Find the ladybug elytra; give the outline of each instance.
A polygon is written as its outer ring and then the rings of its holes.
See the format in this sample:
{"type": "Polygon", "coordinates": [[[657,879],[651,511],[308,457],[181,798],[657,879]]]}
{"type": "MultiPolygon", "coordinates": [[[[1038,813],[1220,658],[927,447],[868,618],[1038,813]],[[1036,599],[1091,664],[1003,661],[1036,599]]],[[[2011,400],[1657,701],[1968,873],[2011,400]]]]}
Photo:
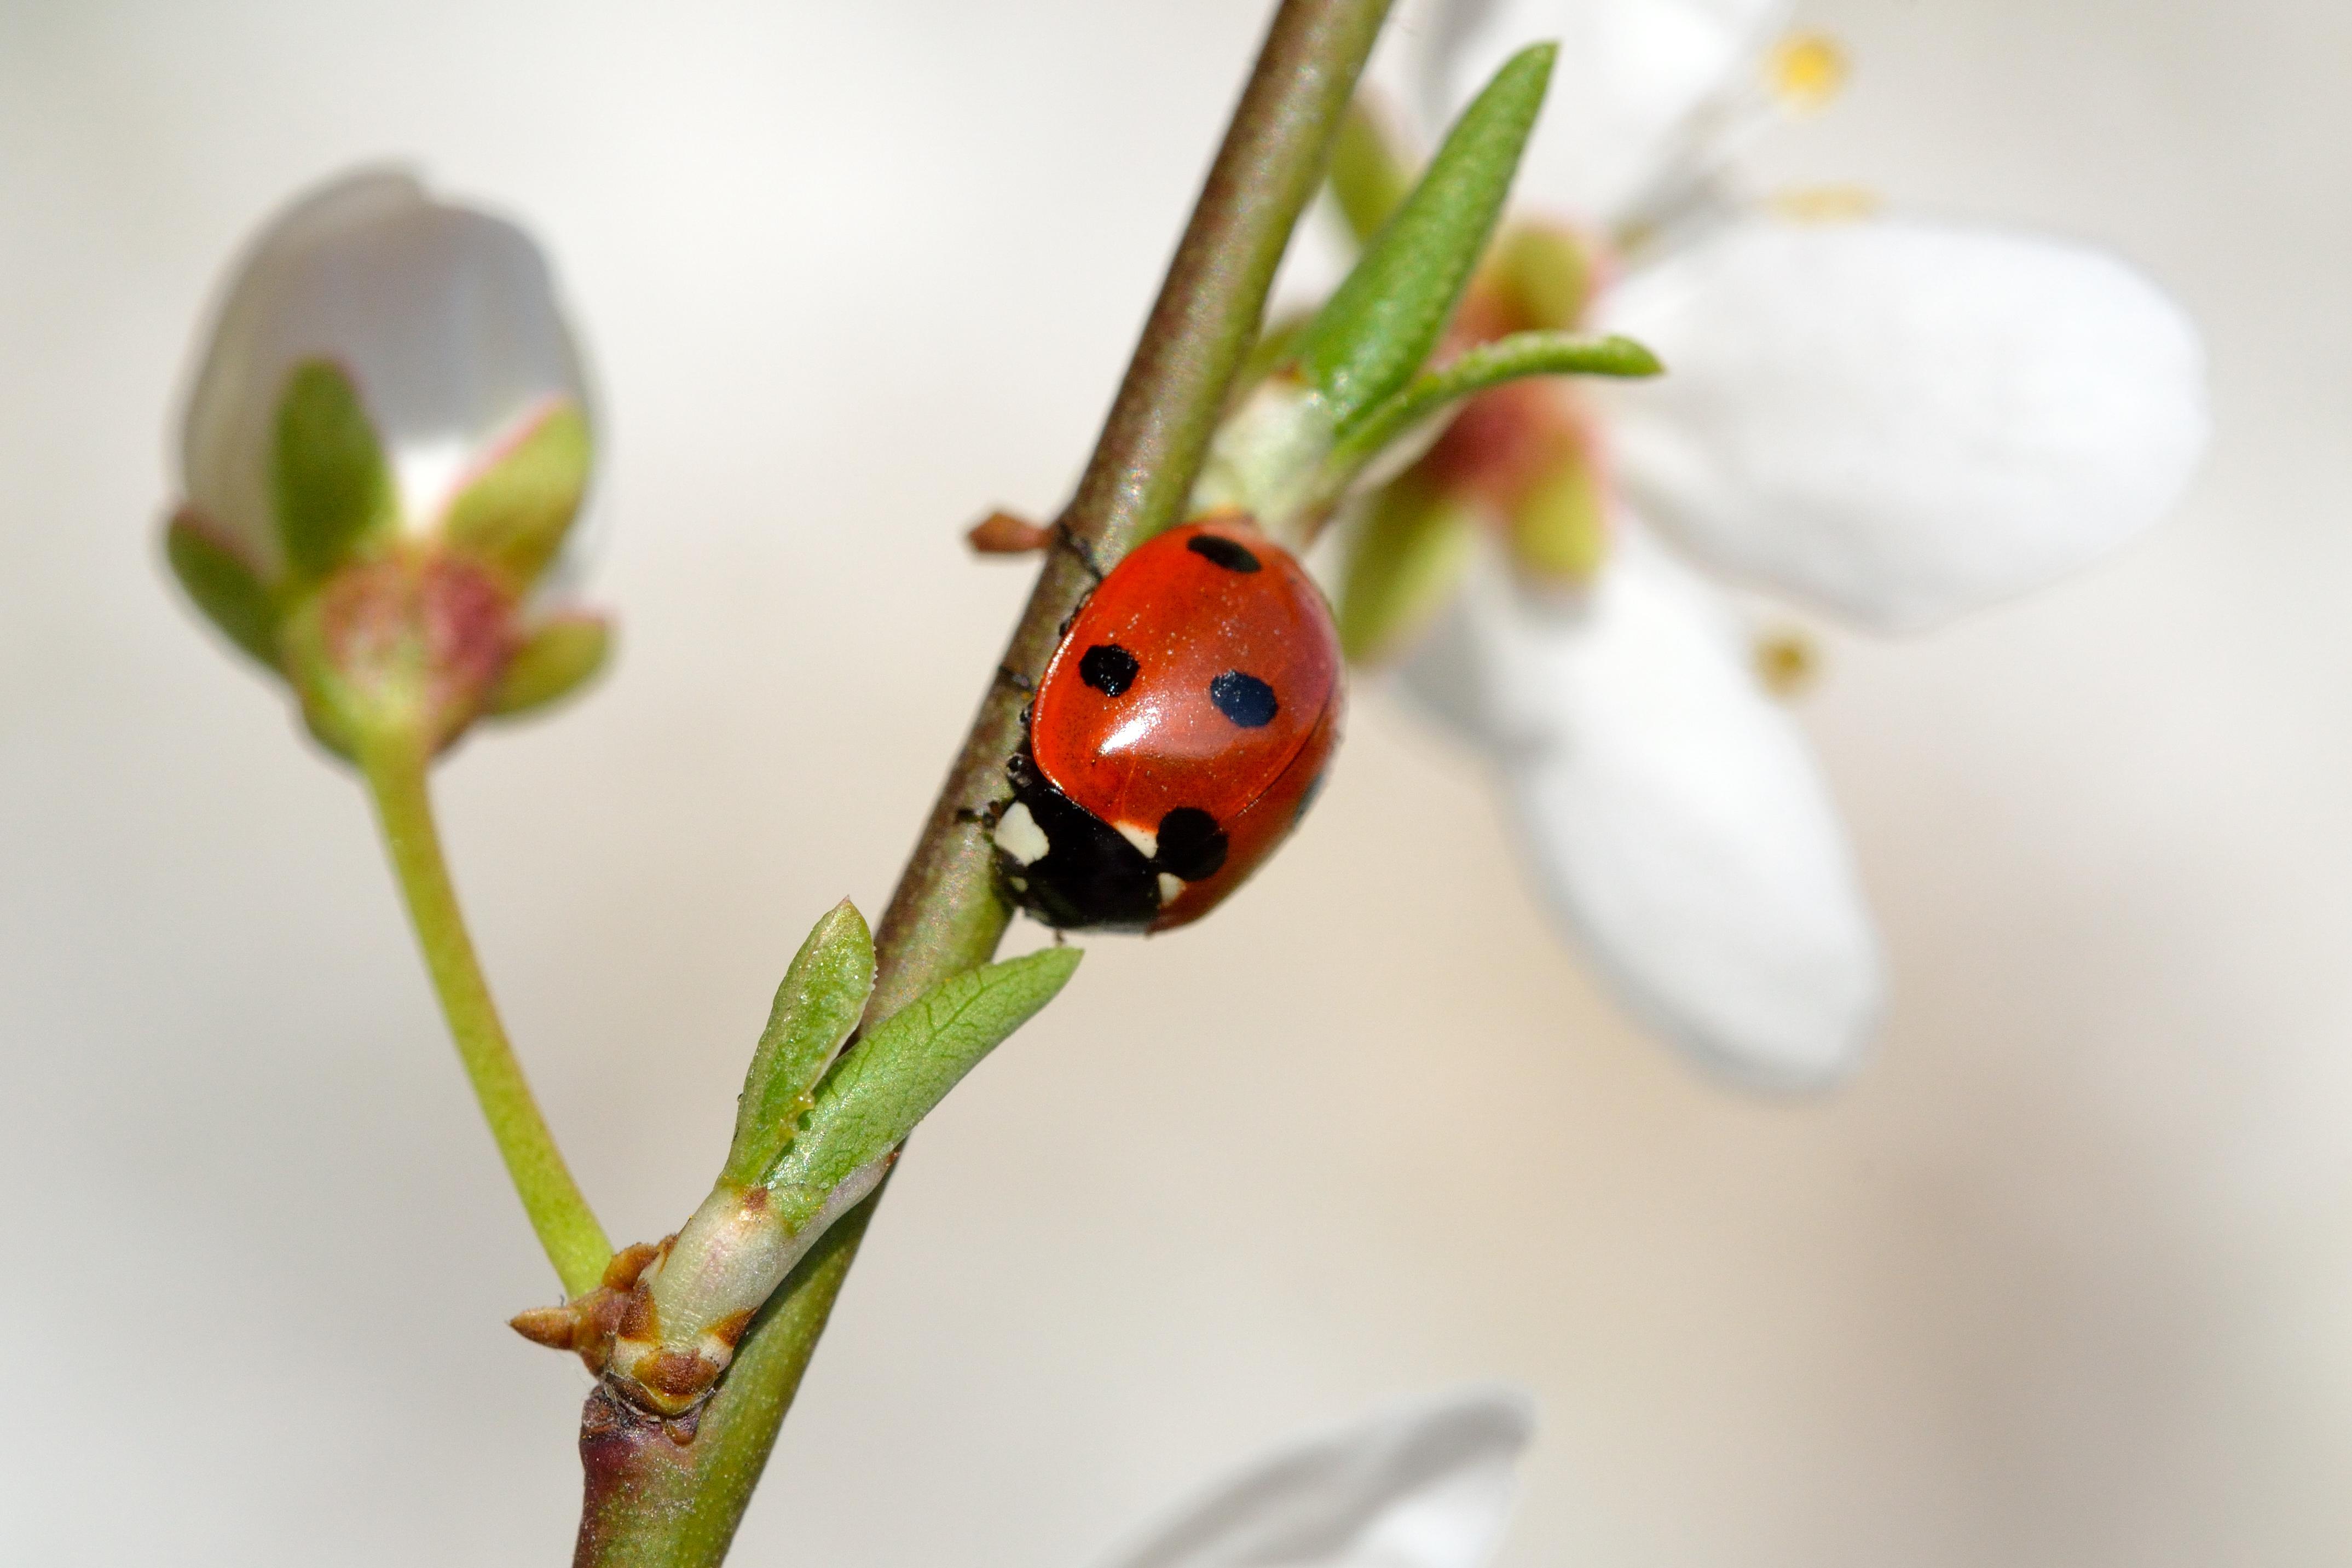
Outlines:
{"type": "Polygon", "coordinates": [[[1055,927],[1164,931],[1197,919],[1237,887],[1287,835],[1313,798],[1337,741],[1342,705],[1342,653],[1322,593],[1297,561],[1238,514],[1225,514],[1168,530],[1132,551],[1098,585],[1076,615],[1034,693],[1025,743],[1007,770],[1013,792],[992,827],[999,864],[1016,903],[1055,927]]]}

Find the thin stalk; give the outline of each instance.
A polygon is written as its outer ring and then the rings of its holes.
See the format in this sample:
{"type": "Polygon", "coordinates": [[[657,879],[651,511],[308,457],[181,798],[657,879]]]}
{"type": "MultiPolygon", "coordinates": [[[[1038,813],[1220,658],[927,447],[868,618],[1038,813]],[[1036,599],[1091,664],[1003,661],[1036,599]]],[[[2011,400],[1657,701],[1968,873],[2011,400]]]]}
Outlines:
{"type": "Polygon", "coordinates": [[[613,1251],[604,1232],[570,1174],[508,1039],[471,941],[446,862],[432,808],[426,776],[429,760],[422,747],[404,739],[389,739],[362,749],[361,759],[395,874],[462,1063],[529,1219],[569,1296],[594,1289],[613,1251]]]}
{"type": "MultiPolygon", "coordinates": [[[[1136,543],[1180,519],[1236,372],[1257,331],[1275,269],[1324,172],[1337,130],[1391,0],[1282,0],[1087,466],[1061,523],[1070,548],[1052,550],[877,931],[878,979],[866,1019],[883,1019],[934,981],[990,960],[1009,922],[985,836],[971,817],[1003,793],[1003,768],[1019,743],[1024,688],[1041,673],[1066,621],[1094,580],[1086,562],[1106,570],[1136,543]]],[[[600,1389],[583,1412],[582,1452],[588,1482],[574,1568],[704,1568],[723,1557],[881,1193],[842,1219],[768,1302],[688,1442],[620,1407],[600,1389]]]]}

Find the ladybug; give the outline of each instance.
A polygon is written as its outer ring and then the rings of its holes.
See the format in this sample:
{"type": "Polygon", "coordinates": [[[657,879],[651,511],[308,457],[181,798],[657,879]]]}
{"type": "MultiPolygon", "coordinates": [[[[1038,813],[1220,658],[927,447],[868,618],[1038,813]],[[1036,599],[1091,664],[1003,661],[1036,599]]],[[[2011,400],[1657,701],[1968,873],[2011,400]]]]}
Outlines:
{"type": "Polygon", "coordinates": [[[1336,629],[1322,593],[1295,559],[1234,512],[1167,530],[1131,552],[1100,582],[1072,620],[1033,695],[1024,743],[1007,768],[1013,797],[999,810],[992,830],[999,867],[1015,903],[1055,927],[1163,931],[1195,921],[1236,889],[1289,833],[1316,795],[1339,734],[1343,662],[1336,629]]]}

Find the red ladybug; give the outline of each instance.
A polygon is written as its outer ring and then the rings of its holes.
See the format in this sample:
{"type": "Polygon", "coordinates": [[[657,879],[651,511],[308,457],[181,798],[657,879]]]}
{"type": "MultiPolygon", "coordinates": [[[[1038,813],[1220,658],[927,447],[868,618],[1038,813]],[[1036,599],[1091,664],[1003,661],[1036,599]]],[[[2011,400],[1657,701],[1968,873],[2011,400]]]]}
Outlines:
{"type": "Polygon", "coordinates": [[[1014,900],[1048,925],[1161,931],[1196,920],[1238,886],[1290,831],[1314,797],[1339,734],[1343,656],[1325,598],[1297,561],[1238,514],[1226,514],[1162,533],[1128,555],[1103,580],[1073,620],[1034,695],[1026,742],[1007,770],[1014,792],[992,827],[1000,865],[1014,900]]]}

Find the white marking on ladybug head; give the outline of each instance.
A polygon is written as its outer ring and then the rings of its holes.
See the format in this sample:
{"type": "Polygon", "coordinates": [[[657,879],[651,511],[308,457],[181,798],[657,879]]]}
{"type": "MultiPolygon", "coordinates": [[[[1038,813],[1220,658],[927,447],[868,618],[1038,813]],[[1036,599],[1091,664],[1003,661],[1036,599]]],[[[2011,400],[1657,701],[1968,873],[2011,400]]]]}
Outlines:
{"type": "Polygon", "coordinates": [[[1115,825],[1118,831],[1132,844],[1148,860],[1157,855],[1157,831],[1122,822],[1115,825]]]}
{"type": "Polygon", "coordinates": [[[1163,907],[1176,899],[1184,890],[1186,884],[1180,879],[1167,873],[1158,874],[1158,885],[1160,904],[1163,907]]]}
{"type": "Polygon", "coordinates": [[[1004,812],[994,829],[994,841],[1000,850],[1017,863],[1027,866],[1045,857],[1050,850],[1049,840],[1024,803],[1016,802],[1004,812]]]}

